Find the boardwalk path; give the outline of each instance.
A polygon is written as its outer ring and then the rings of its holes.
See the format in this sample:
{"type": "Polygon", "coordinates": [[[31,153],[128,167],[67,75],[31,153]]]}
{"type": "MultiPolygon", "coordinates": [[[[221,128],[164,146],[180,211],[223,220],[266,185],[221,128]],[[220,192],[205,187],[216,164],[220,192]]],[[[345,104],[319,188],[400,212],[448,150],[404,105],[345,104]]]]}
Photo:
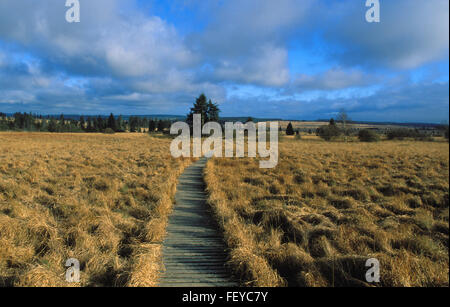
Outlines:
{"type": "Polygon", "coordinates": [[[175,205],[166,230],[167,234],[163,244],[163,261],[165,269],[160,280],[160,287],[175,287],[238,286],[231,278],[228,271],[224,266],[226,259],[225,247],[221,236],[218,232],[207,209],[205,187],[203,179],[203,170],[207,160],[203,158],[190,166],[180,177],[175,198],[175,205]]]}

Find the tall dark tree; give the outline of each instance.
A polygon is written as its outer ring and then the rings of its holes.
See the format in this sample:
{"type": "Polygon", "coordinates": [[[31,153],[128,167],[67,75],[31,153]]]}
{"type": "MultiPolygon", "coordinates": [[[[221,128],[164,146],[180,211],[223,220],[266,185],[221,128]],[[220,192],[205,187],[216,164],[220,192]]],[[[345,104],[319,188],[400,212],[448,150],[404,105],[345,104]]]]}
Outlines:
{"type": "Polygon", "coordinates": [[[125,130],[124,123],[122,115],[119,115],[118,119],[117,117],[116,126],[116,131],[119,132],[124,132],[125,130]]]}
{"type": "MultiPolygon", "coordinates": [[[[149,127],[149,122],[147,118],[144,118],[141,123],[141,126],[139,127],[145,128],[149,127]]],[[[143,129],[143,133],[145,130],[146,129],[143,129]]]]}
{"type": "Polygon", "coordinates": [[[100,116],[98,116],[96,120],[96,124],[95,129],[96,127],[97,132],[101,132],[105,129],[107,124],[104,119],[100,116]]]}
{"type": "Polygon", "coordinates": [[[154,132],[156,128],[156,124],[155,120],[151,119],[149,121],[149,132],[154,132]]]}
{"type": "Polygon", "coordinates": [[[131,116],[129,119],[129,128],[130,132],[137,132],[139,127],[139,119],[137,117],[131,116]]]}
{"type": "Polygon", "coordinates": [[[107,124],[107,128],[109,128],[113,130],[114,131],[116,131],[117,130],[115,118],[113,114],[114,113],[111,113],[108,119],[107,124]]]}
{"type": "Polygon", "coordinates": [[[207,118],[207,111],[208,107],[207,100],[206,96],[202,93],[196,100],[193,107],[192,107],[190,112],[187,116],[187,120],[186,121],[191,128],[192,130],[193,124],[193,115],[196,114],[200,114],[201,116],[201,125],[203,126],[207,118]]]}
{"type": "Polygon", "coordinates": [[[159,120],[157,126],[157,130],[160,132],[164,131],[164,129],[165,125],[163,120],[159,120]]]}
{"type": "Polygon", "coordinates": [[[210,99],[207,104],[206,117],[205,123],[206,122],[218,122],[219,120],[219,113],[220,111],[218,105],[213,103],[210,99]]]}
{"type": "Polygon", "coordinates": [[[193,114],[201,114],[201,124],[202,126],[207,122],[213,121],[218,122],[219,120],[219,116],[220,110],[217,104],[215,104],[210,100],[208,101],[206,96],[202,93],[196,100],[193,107],[192,107],[190,112],[187,116],[186,122],[190,126],[192,132],[193,122],[193,114]]]}
{"type": "Polygon", "coordinates": [[[295,133],[295,131],[294,131],[292,123],[290,122],[287,127],[286,130],[286,134],[290,136],[294,135],[295,133]]]}

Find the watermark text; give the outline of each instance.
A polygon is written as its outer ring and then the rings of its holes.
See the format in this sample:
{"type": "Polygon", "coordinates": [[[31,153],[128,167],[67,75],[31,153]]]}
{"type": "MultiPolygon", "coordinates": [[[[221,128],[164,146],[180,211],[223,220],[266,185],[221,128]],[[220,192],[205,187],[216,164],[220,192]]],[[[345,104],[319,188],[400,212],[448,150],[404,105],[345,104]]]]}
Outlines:
{"type": "Polygon", "coordinates": [[[248,157],[256,158],[257,154],[262,158],[269,158],[260,162],[260,168],[274,168],[278,163],[278,122],[271,122],[269,130],[265,122],[257,123],[249,122],[245,124],[239,122],[235,123],[229,122],[225,123],[225,137],[223,137],[223,130],[221,125],[216,122],[209,122],[202,126],[201,123],[201,115],[193,114],[192,152],[191,156],[191,130],[188,124],[184,122],[177,122],[172,125],[170,131],[172,135],[182,133],[173,140],[170,148],[172,156],[176,158],[181,157],[216,157],[218,158],[223,156],[223,142],[225,145],[224,153],[226,158],[236,157],[241,158],[245,156],[245,132],[247,132],[247,147],[248,157]],[[267,140],[267,133],[268,129],[270,134],[269,143],[267,140]],[[204,141],[202,135],[210,135],[204,141]]]}

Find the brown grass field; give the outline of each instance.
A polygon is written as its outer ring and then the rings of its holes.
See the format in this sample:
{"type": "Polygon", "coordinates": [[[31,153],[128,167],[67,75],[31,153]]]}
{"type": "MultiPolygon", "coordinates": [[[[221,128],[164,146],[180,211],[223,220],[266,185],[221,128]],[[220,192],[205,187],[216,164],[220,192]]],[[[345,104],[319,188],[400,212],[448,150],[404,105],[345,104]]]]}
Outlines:
{"type": "Polygon", "coordinates": [[[154,286],[160,266],[160,245],[171,206],[178,176],[189,163],[190,159],[173,159],[169,153],[170,139],[151,137],[145,134],[120,134],[116,135],[88,134],[8,133],[0,133],[0,286],[69,286],[65,279],[65,263],[68,258],[78,258],[81,266],[81,282],[73,286],[154,286]]]}
{"type": "Polygon", "coordinates": [[[280,143],[280,156],[278,166],[273,169],[259,169],[258,159],[213,159],[209,161],[205,172],[210,204],[217,220],[223,231],[230,253],[229,263],[237,275],[249,286],[449,286],[449,147],[447,142],[384,141],[379,143],[339,142],[328,143],[314,138],[299,140],[284,138],[280,143]],[[380,263],[381,282],[377,284],[367,284],[365,276],[367,269],[364,264],[368,258],[377,258],[380,263]]]}
{"type": "MultiPolygon", "coordinates": [[[[301,140],[287,137],[280,138],[280,156],[278,166],[273,169],[259,169],[259,159],[210,159],[205,174],[210,204],[230,250],[229,264],[245,286],[369,286],[365,281],[365,261],[369,258],[378,258],[381,268],[381,286],[449,286],[449,147],[447,142],[385,141],[376,143],[342,142],[325,142],[309,135],[301,140]]],[[[169,148],[171,139],[140,134],[86,134],[0,133],[0,286],[156,286],[161,263],[161,243],[175,192],[178,177],[192,159],[172,159],[169,148]],[[70,284],[65,281],[65,260],[76,257],[81,263],[81,283],[70,284]]]]}

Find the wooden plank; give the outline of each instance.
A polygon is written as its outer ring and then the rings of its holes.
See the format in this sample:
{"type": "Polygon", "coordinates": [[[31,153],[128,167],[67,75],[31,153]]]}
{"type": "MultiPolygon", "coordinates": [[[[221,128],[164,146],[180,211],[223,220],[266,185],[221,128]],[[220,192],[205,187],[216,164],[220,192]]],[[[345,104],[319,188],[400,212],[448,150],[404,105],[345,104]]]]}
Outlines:
{"type": "Polygon", "coordinates": [[[160,280],[160,286],[167,287],[206,287],[210,286],[219,287],[226,287],[238,286],[238,282],[233,281],[226,265],[227,253],[223,238],[217,230],[206,202],[207,197],[204,191],[205,185],[203,181],[203,170],[207,159],[201,159],[192,165],[180,176],[175,197],[176,202],[166,230],[167,235],[163,243],[163,259],[164,267],[160,280]]]}

